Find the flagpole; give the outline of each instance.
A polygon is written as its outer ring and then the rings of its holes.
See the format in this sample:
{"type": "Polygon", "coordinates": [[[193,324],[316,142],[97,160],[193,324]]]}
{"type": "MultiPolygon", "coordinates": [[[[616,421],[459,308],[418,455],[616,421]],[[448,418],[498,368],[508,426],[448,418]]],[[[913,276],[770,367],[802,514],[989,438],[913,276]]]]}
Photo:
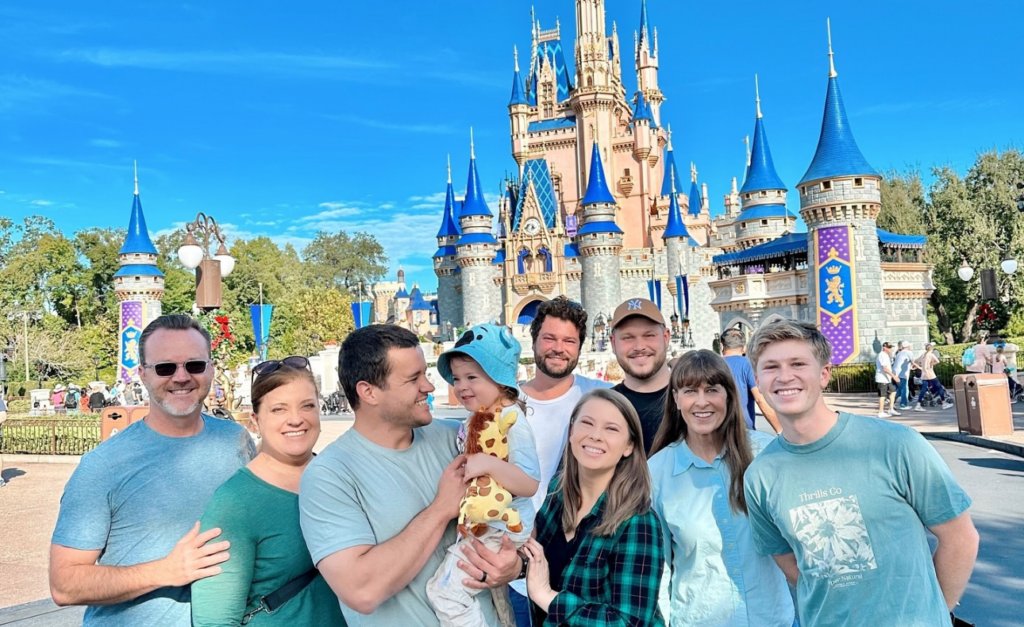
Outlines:
{"type": "Polygon", "coordinates": [[[265,361],[267,357],[266,344],[265,337],[266,339],[266,334],[264,318],[263,299],[263,288],[262,283],[259,283],[259,299],[260,321],[260,333],[261,337],[258,339],[261,355],[261,359],[265,361]]]}

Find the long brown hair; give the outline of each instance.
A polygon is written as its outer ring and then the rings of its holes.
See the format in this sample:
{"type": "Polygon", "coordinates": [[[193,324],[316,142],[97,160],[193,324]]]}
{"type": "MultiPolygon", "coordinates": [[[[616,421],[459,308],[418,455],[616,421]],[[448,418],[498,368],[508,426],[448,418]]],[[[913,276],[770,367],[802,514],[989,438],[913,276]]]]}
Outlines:
{"type": "Polygon", "coordinates": [[[732,509],[736,512],[747,513],[743,484],[743,475],[753,458],[742,407],[732,372],[724,359],[710,350],[703,349],[686,353],[678,359],[671,372],[669,393],[666,399],[665,415],[652,446],[652,455],[672,444],[687,439],[688,427],[675,400],[675,393],[682,388],[721,385],[727,393],[726,415],[715,434],[725,448],[724,460],[729,468],[731,476],[729,495],[732,509]]]}
{"type": "MultiPolygon", "coordinates": [[[[599,536],[610,536],[627,520],[635,515],[647,513],[651,504],[651,482],[644,449],[641,424],[635,409],[623,395],[610,389],[598,388],[587,393],[578,401],[571,414],[570,431],[579,417],[583,406],[591,400],[597,399],[612,403],[623,417],[626,423],[633,448],[632,454],[619,460],[612,479],[606,491],[606,500],[601,518],[592,533],[599,536]]],[[[563,503],[562,526],[565,533],[570,533],[575,529],[577,513],[582,504],[582,494],[579,481],[579,465],[571,449],[571,445],[567,445],[563,454],[563,470],[556,489],[562,491],[563,503]]]]}

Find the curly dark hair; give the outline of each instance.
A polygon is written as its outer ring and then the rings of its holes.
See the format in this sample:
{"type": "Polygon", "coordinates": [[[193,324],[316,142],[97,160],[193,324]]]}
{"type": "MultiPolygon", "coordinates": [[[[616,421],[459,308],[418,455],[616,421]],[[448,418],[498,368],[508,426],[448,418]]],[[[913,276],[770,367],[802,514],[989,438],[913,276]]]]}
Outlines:
{"type": "Polygon", "coordinates": [[[530,331],[534,344],[536,342],[545,319],[550,316],[573,323],[578,331],[581,344],[585,341],[588,315],[580,303],[570,300],[563,294],[543,303],[537,308],[536,316],[531,323],[530,331]]]}

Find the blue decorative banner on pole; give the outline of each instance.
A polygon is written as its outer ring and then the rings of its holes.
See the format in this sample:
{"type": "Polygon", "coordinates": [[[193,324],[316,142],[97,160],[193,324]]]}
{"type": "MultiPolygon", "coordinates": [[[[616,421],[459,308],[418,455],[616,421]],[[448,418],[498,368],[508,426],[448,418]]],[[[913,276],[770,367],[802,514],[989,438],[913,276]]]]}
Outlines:
{"type": "Polygon", "coordinates": [[[676,288],[676,310],[680,316],[685,316],[685,312],[683,304],[683,296],[684,298],[682,283],[684,278],[680,276],[675,276],[676,288]]]}
{"type": "Polygon", "coordinates": [[[683,316],[688,319],[689,317],[689,296],[688,277],[685,276],[677,277],[677,279],[681,280],[681,292],[683,295],[683,316]]]}
{"type": "Polygon", "coordinates": [[[270,330],[273,308],[275,306],[268,304],[252,304],[250,307],[254,335],[261,360],[267,360],[267,347],[270,336],[270,330]]]}
{"type": "Polygon", "coordinates": [[[649,280],[647,281],[649,293],[649,298],[652,302],[656,302],[655,289],[655,280],[649,280]]]}
{"type": "Polygon", "coordinates": [[[351,303],[351,307],[355,324],[355,328],[358,329],[371,323],[371,302],[367,301],[365,302],[355,302],[351,303]]]}
{"type": "Polygon", "coordinates": [[[660,311],[662,304],[662,295],[661,280],[654,280],[654,290],[655,298],[653,299],[660,311]]]}

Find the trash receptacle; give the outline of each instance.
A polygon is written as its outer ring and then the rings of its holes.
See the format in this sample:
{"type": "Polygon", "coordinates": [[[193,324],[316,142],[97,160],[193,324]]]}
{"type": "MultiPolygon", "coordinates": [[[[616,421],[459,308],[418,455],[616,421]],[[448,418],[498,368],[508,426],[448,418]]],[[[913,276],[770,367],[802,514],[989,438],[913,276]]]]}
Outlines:
{"type": "Polygon", "coordinates": [[[148,406],[143,406],[133,406],[129,408],[129,424],[141,421],[143,419],[147,416],[150,410],[148,406]]]}
{"type": "Polygon", "coordinates": [[[129,408],[122,406],[111,406],[103,408],[101,415],[101,441],[105,441],[126,427],[130,424],[129,412],[129,408]]]}
{"type": "Polygon", "coordinates": [[[966,381],[967,375],[964,374],[954,375],[953,384],[953,392],[959,432],[965,432],[970,430],[969,413],[967,396],[966,381]]]}
{"type": "Polygon", "coordinates": [[[1007,378],[1002,374],[970,374],[965,376],[966,393],[968,408],[969,434],[982,436],[1012,435],[1013,426],[1007,378]]]}

